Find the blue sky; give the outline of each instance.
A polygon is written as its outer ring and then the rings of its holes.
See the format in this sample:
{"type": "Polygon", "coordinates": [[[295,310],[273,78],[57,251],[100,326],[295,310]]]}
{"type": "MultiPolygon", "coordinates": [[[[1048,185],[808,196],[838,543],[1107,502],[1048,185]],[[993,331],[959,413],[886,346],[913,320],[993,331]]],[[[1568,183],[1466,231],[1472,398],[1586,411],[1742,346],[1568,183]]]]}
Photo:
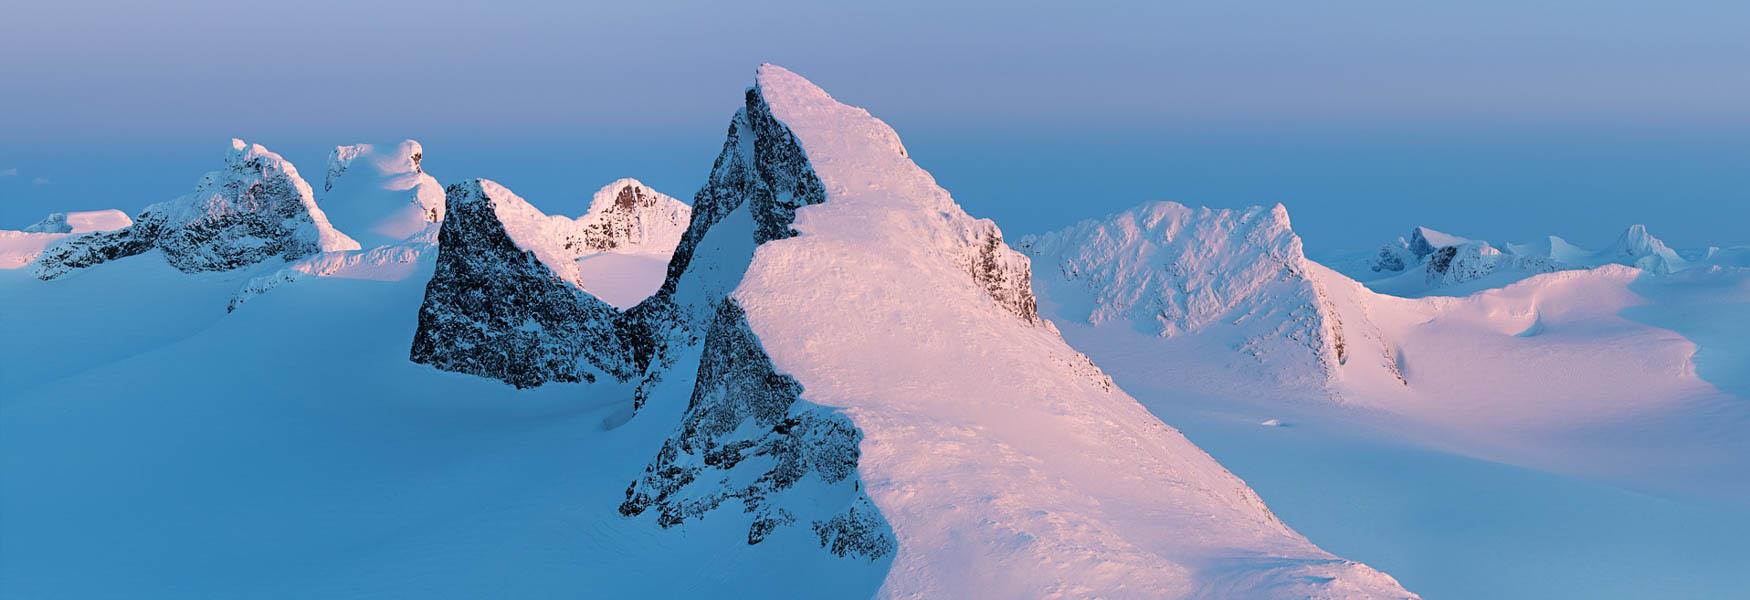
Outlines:
{"type": "Polygon", "coordinates": [[[781,63],[894,124],[917,158],[974,214],[992,217],[1012,233],[1036,232],[1158,198],[1219,206],[1284,202],[1311,248],[1371,247],[1420,223],[1490,239],[1525,239],[1551,232],[1597,246],[1634,221],[1679,246],[1750,242],[1750,4],[1735,2],[1446,2],[1386,1],[1175,3],[882,2],[857,4],[809,2],[308,2],[260,4],[200,0],[165,8],[118,2],[15,3],[0,27],[0,227],[17,227],[57,208],[138,207],[185,192],[236,135],[269,146],[314,173],[332,144],[414,137],[426,143],[432,172],[444,180],[481,175],[502,181],[549,210],[575,213],[598,184],[632,175],[684,199],[701,183],[740,93],[760,61],[781,63]]]}

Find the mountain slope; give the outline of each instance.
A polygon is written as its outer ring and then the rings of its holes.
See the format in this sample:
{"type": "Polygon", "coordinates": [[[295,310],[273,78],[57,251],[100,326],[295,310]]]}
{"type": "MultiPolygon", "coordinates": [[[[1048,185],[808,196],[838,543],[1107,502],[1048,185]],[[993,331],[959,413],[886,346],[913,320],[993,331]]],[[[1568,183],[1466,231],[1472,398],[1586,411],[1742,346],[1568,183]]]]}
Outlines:
{"type": "MultiPolygon", "coordinates": [[[[845,106],[792,72],[765,65],[714,174],[754,171],[776,194],[746,198],[755,248],[724,306],[737,306],[777,373],[794,380],[788,416],[839,415],[862,433],[856,471],[862,489],[893,533],[898,548],[882,596],[1087,595],[1309,597],[1408,596],[1389,576],[1326,554],[1275,519],[1248,487],[1122,392],[1032,313],[1031,293],[1024,293],[1026,259],[1003,245],[993,225],[966,215],[928,174],[911,162],[893,130],[861,109],[845,106]],[[753,166],[731,151],[744,120],[752,131],[753,166]],[[783,146],[792,137],[800,156],[783,146]]],[[[733,409],[709,431],[684,426],[669,443],[698,452],[742,442],[710,432],[748,431],[764,420],[733,409]]],[[[647,407],[687,402],[693,419],[716,404],[659,390],[647,407]]],[[[667,449],[634,489],[661,488],[667,449]]],[[[672,481],[691,498],[717,480],[689,477],[672,481]]],[[[698,241],[704,246],[741,212],[731,209],[698,241]]],[[[840,491],[832,504],[855,516],[861,501],[840,491]]],[[[824,545],[837,537],[830,521],[813,524],[824,545]]],[[[694,517],[706,522],[731,517],[707,511],[694,517]]],[[[690,267],[670,276],[684,289],[690,267]]],[[[711,373],[702,362],[700,382],[711,373]]]]}
{"type": "MultiPolygon", "coordinates": [[[[1077,348],[1086,351],[1123,383],[1157,394],[1207,398],[1225,410],[1262,410],[1261,423],[1291,410],[1341,422],[1362,422],[1441,450],[1640,488],[1738,498],[1750,490],[1727,472],[1750,465],[1727,450],[1747,445],[1725,433],[1750,425],[1746,409],[1732,399],[1737,343],[1708,331],[1733,327],[1734,289],[1750,272],[1724,265],[1667,274],[1612,263],[1533,274],[1518,270],[1512,283],[1458,297],[1405,298],[1384,294],[1301,256],[1284,219],[1255,224],[1265,210],[1223,211],[1150,204],[1029,240],[1046,315],[1061,326],[1077,348]],[[1341,325],[1339,341],[1347,348],[1323,386],[1343,402],[1341,407],[1280,401],[1320,395],[1286,383],[1318,379],[1319,364],[1257,356],[1252,349],[1273,344],[1310,359],[1301,314],[1341,325]],[[1708,380],[1698,376],[1697,345],[1683,336],[1703,336],[1717,358],[1708,380]],[[1704,327],[1683,315],[1699,312],[1710,315],[1704,327]],[[1684,305],[1655,303],[1648,298],[1682,298],[1684,305]],[[1653,324],[1683,323],[1683,335],[1653,324]]],[[[1423,248],[1422,270],[1452,274],[1478,265],[1477,259],[1528,261],[1537,255],[1477,254],[1488,244],[1417,229],[1406,249],[1423,248]]],[[[1634,227],[1618,245],[1630,251],[1585,252],[1586,261],[1669,252],[1634,227]]],[[[1463,279],[1471,285],[1498,283],[1499,272],[1463,279]]],[[[1544,251],[1573,254],[1556,239],[1544,251]]]]}

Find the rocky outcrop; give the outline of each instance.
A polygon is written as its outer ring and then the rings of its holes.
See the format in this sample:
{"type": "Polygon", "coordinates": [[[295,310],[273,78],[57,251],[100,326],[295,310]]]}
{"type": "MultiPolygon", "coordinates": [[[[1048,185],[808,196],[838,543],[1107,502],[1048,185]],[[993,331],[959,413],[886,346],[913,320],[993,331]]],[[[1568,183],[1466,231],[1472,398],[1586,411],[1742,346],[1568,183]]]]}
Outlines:
{"type": "Polygon", "coordinates": [[[567,241],[568,247],[582,254],[606,252],[672,254],[689,222],[691,208],[678,200],[658,192],[635,179],[628,178],[616,181],[598,190],[586,214],[578,219],[579,230],[567,241]]]}
{"type": "MultiPolygon", "coordinates": [[[[795,235],[792,225],[796,208],[826,201],[824,187],[789,129],[774,119],[757,87],[744,92],[744,105],[733,117],[723,146],[714,162],[706,184],[694,197],[690,222],[677,245],[661,295],[672,295],[682,276],[687,272],[707,233],[736,210],[745,208],[753,223],[752,245],[795,235]]],[[[715,298],[705,302],[714,306],[715,298]]]]}
{"type": "Polygon", "coordinates": [[[967,245],[972,251],[961,255],[961,262],[974,280],[984,288],[992,300],[1009,312],[1031,324],[1039,323],[1037,302],[1032,287],[1031,264],[1027,256],[1009,247],[1004,243],[1001,231],[990,220],[979,220],[968,234],[967,245]]]}
{"type": "Polygon", "coordinates": [[[794,379],[776,371],[737,303],[728,299],[721,302],[704,341],[700,363],[686,415],[677,433],[667,439],[642,476],[629,487],[619,512],[631,517],[655,510],[657,525],[667,528],[700,518],[733,502],[749,517],[747,544],[758,544],[779,527],[807,521],[823,547],[837,555],[877,559],[891,553],[896,547],[888,526],[861,491],[856,475],[861,435],[847,417],[802,400],[803,387],[794,379]],[[844,503],[821,505],[819,487],[842,489],[824,496],[849,498],[844,503]],[[809,495],[793,499],[790,492],[801,485],[811,488],[809,495]]]}
{"type": "Polygon", "coordinates": [[[95,233],[69,238],[47,249],[36,263],[36,274],[43,279],[54,279],[73,271],[158,249],[172,266],[184,272],[227,271],[273,259],[292,260],[324,251],[358,249],[357,242],[333,229],[315,203],[311,189],[289,162],[260,146],[234,139],[223,170],[207,174],[190,195],[147,207],[130,226],[115,231],[95,233]]]}
{"type": "Polygon", "coordinates": [[[410,359],[442,369],[498,379],[521,388],[552,382],[595,381],[602,376],[625,379],[635,374],[632,358],[619,326],[620,314],[611,306],[580,289],[572,259],[545,226],[549,218],[497,183],[478,179],[448,186],[446,194],[447,211],[440,234],[436,269],[425,291],[410,359]]]}
{"type": "Polygon", "coordinates": [[[622,325],[639,368],[646,372],[634,398],[634,407],[642,407],[650,388],[661,382],[673,360],[673,348],[697,344],[718,306],[732,292],[756,245],[796,234],[791,227],[796,209],[825,201],[825,189],[788,128],[775,120],[756,86],[744,92],[744,105],[732,117],[724,143],[703,186],[694,196],[686,230],[681,234],[668,265],[668,273],[658,292],[627,311],[622,325]],[[733,226],[719,226],[738,214],[733,226]]]}

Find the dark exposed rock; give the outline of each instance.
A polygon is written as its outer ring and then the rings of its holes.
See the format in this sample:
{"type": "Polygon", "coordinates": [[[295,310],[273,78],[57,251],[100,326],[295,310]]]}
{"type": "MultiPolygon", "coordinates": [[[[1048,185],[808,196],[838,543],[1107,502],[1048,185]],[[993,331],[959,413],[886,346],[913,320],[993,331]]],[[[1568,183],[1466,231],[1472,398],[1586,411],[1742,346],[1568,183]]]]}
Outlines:
{"type": "Polygon", "coordinates": [[[731,298],[722,301],[705,338],[693,392],[680,428],[665,442],[642,476],[630,485],[619,511],[633,517],[655,509],[659,526],[666,528],[704,517],[731,501],[740,501],[743,512],[752,516],[747,541],[758,544],[778,528],[809,517],[823,547],[841,556],[857,555],[876,560],[895,548],[888,527],[862,493],[855,476],[861,434],[845,416],[801,400],[803,388],[795,379],[777,372],[745,318],[745,313],[731,298]],[[852,500],[841,506],[821,506],[817,498],[792,498],[788,492],[806,480],[816,485],[850,487],[852,500]]]}
{"type": "Polygon", "coordinates": [[[1441,245],[1431,242],[1426,235],[1424,228],[1418,227],[1413,230],[1407,244],[1409,251],[1418,259],[1424,258],[1444,248],[1450,248],[1450,245],[1441,245]]]}
{"type": "Polygon", "coordinates": [[[756,226],[755,243],[791,237],[797,234],[791,227],[796,209],[825,201],[825,189],[791,131],[772,116],[770,109],[756,89],[750,89],[746,94],[747,121],[751,130],[757,179],[752,185],[754,193],[747,198],[756,226]]]}
{"type": "Polygon", "coordinates": [[[46,250],[37,262],[36,273],[41,279],[53,279],[76,270],[158,249],[172,266],[184,272],[225,271],[276,258],[292,260],[326,250],[353,243],[331,229],[316,210],[310,189],[288,162],[258,146],[248,146],[237,140],[228,156],[224,170],[205,175],[193,194],[147,207],[135,220],[134,225],[118,230],[72,237],[46,250]]]}
{"type": "Polygon", "coordinates": [[[980,220],[978,229],[974,234],[975,253],[967,260],[963,261],[974,280],[981,284],[992,299],[1005,309],[1031,324],[1038,323],[1037,301],[1032,291],[1030,261],[1026,256],[1004,245],[1001,232],[992,221],[980,220]]]}
{"type": "Polygon", "coordinates": [[[681,306],[675,297],[682,278],[688,273],[707,234],[735,210],[748,210],[754,222],[753,240],[755,244],[796,235],[791,226],[796,208],[825,201],[825,189],[790,130],[774,118],[757,88],[749,88],[744,96],[745,105],[732,117],[725,140],[705,184],[694,196],[689,224],[671,258],[664,283],[657,293],[625,312],[619,325],[638,369],[646,373],[633,402],[641,408],[650,388],[663,378],[666,366],[672,362],[669,347],[696,344],[704,324],[692,322],[693,317],[721,299],[713,296],[693,299],[707,306],[681,306]]]}
{"type": "Polygon", "coordinates": [[[1400,272],[1409,267],[1409,263],[1417,259],[1405,246],[1401,238],[1397,244],[1387,244],[1382,246],[1370,268],[1375,272],[1400,272]]]}
{"type": "Polygon", "coordinates": [[[657,207],[658,197],[646,192],[645,188],[635,185],[625,185],[619,189],[612,204],[607,207],[598,220],[585,226],[581,237],[574,242],[587,250],[600,252],[614,250],[639,233],[638,213],[642,209],[657,207]]]}
{"type": "Polygon", "coordinates": [[[618,311],[559,276],[532,251],[522,247],[509,235],[497,209],[500,202],[522,202],[495,184],[476,179],[446,188],[446,213],[440,232],[436,270],[427,287],[411,352],[411,360],[442,369],[499,379],[523,389],[549,382],[594,381],[598,373],[624,380],[636,374],[628,344],[623,338],[618,311]]]}
{"type": "Polygon", "coordinates": [[[791,226],[796,208],[825,202],[825,189],[790,130],[774,118],[757,88],[749,88],[745,95],[745,106],[735,114],[728,129],[725,142],[714,163],[706,184],[693,198],[691,221],[674,254],[662,292],[672,294],[680,278],[687,270],[705,234],[733,211],[746,205],[755,223],[754,240],[756,244],[796,235],[791,226]]]}

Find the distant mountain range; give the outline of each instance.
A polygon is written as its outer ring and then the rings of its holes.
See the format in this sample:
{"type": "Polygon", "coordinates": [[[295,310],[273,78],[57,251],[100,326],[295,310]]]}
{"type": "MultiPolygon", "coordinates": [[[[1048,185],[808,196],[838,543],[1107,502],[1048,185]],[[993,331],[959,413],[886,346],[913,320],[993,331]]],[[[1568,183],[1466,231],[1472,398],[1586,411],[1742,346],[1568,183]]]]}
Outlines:
{"type": "Polygon", "coordinates": [[[0,585],[21,597],[183,590],[194,596],[234,596],[267,579],[286,596],[334,596],[341,588],[405,596],[475,595],[494,573],[558,595],[1000,597],[1413,598],[1391,575],[1325,551],[1276,517],[1255,491],[1151,410],[1177,392],[1424,435],[1463,454],[1629,486],[1736,497],[1743,483],[1699,484],[1728,466],[1596,468],[1606,450],[1665,444],[1667,432],[1611,447],[1592,437],[1655,415],[1677,437],[1692,420],[1735,412],[1731,366],[1696,369],[1697,345],[1622,315],[1651,301],[1660,320],[1700,300],[1734,304],[1750,299],[1745,249],[1715,249],[1685,257],[1635,225],[1610,247],[1592,252],[1560,240],[1498,246],[1419,227],[1345,275],[1308,258],[1283,206],[1220,210],[1157,202],[1014,242],[991,221],[970,216],[910,156],[890,126],[783,68],[764,64],[734,113],[705,185],[687,204],[631,179],[577,188],[581,217],[551,215],[487,178],[443,182],[425,171],[419,142],[337,146],[316,188],[279,154],[237,139],[192,192],[128,216],[117,211],[58,213],[22,230],[0,232],[7,331],[44,342],[8,344],[0,363],[8,393],[0,453],[44,462],[7,470],[0,585]],[[53,542],[55,527],[134,503],[140,519],[119,525],[111,545],[170,565],[136,572],[100,554],[82,564],[130,575],[69,583],[58,578],[79,551],[53,542]],[[252,546],[278,543],[365,569],[334,574],[252,546]],[[269,578],[185,580],[194,556],[269,578]],[[182,474],[183,490],[118,476],[146,464],[182,474]],[[65,453],[66,436],[111,421],[111,410],[135,416],[88,436],[96,450],[65,453]],[[50,501],[97,485],[101,474],[125,492],[68,505],[50,501]]]}

